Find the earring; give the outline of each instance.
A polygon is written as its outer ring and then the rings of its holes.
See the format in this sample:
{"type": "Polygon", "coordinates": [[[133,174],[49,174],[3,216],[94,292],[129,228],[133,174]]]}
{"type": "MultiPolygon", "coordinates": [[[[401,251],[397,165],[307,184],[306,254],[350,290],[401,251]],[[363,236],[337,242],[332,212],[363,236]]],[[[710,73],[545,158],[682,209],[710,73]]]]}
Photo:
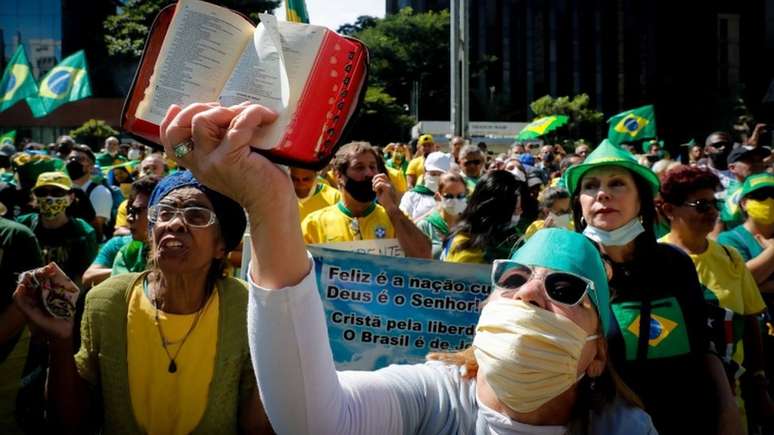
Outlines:
{"type": "Polygon", "coordinates": [[[582,215],[580,218],[580,222],[582,225],[586,225],[586,222],[584,217],[582,215]]]}
{"type": "Polygon", "coordinates": [[[591,378],[591,380],[589,386],[590,390],[593,391],[595,390],[596,385],[596,378],[591,378]]]}

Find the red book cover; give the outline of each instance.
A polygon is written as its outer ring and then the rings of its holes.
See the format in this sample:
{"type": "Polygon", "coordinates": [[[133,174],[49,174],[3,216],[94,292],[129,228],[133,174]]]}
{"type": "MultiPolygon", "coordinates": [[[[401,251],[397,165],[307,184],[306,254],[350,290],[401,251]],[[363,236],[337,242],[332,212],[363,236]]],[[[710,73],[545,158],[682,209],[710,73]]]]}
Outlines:
{"type": "Polygon", "coordinates": [[[122,112],[122,127],[131,134],[150,142],[159,144],[159,125],[169,104],[185,105],[195,102],[219,101],[226,106],[247,100],[266,105],[280,114],[280,119],[266,129],[266,136],[252,147],[276,163],[315,169],[323,168],[333,156],[364,96],[368,69],[368,51],[363,43],[321,27],[293,23],[277,22],[273,16],[262,16],[264,22],[255,30],[247,18],[227,9],[196,0],[185,0],[161,10],[150,30],[140,63],[122,112]]]}

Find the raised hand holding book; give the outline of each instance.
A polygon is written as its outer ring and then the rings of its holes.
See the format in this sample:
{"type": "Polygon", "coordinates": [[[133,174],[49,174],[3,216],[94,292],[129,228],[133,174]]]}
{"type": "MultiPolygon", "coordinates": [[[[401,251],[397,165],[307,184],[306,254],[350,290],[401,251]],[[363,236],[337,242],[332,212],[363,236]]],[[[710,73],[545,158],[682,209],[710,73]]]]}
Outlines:
{"type": "Polygon", "coordinates": [[[255,28],[245,17],[231,10],[198,0],[180,0],[177,5],[162,9],[151,28],[140,64],[122,113],[122,127],[140,138],[159,143],[159,126],[169,106],[173,104],[184,106],[192,103],[217,101],[223,105],[235,105],[246,101],[263,105],[279,114],[277,121],[261,130],[261,135],[251,147],[275,162],[316,169],[324,167],[333,155],[347,124],[356,112],[365,88],[368,64],[367,48],[357,40],[339,35],[324,27],[305,24],[280,22],[272,15],[260,15],[261,23],[255,28]]]}

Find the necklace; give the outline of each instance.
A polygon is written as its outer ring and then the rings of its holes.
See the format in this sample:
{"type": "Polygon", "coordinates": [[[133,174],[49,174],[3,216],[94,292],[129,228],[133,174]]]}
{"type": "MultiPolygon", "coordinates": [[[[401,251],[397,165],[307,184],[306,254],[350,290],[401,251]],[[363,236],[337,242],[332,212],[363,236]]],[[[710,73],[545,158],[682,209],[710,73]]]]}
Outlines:
{"type": "MultiPolygon", "coordinates": [[[[167,340],[163,331],[160,320],[158,306],[159,304],[157,298],[152,298],[155,312],[155,324],[157,327],[160,337],[162,346],[169,360],[168,371],[170,373],[176,373],[177,369],[176,359],[178,356],[184,344],[196,326],[203,312],[205,313],[211,298],[207,298],[206,304],[197,311],[193,323],[181,340],[167,340]],[[180,344],[173,357],[168,348],[167,347],[177,343],[181,343],[180,344]]],[[[147,280],[145,280],[144,285],[147,293],[147,280]]]]}

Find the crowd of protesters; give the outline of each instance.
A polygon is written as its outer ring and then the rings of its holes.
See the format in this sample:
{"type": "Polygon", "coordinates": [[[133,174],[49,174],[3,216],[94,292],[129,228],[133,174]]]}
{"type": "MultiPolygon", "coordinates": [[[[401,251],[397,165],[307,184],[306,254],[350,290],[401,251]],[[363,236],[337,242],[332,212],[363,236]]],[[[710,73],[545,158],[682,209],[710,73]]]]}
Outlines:
{"type": "Polygon", "coordinates": [[[64,136],[48,146],[29,142],[0,147],[0,427],[3,433],[487,433],[751,433],[773,433],[774,408],[768,379],[774,375],[774,326],[766,309],[774,303],[774,174],[771,150],[759,141],[764,125],[740,139],[723,132],[710,133],[703,145],[666,146],[657,140],[621,144],[518,142],[499,155],[460,137],[440,140],[426,133],[411,141],[376,145],[360,141],[342,145],[326,169],[286,168],[240,153],[207,153],[217,146],[242,147],[229,133],[263,107],[222,108],[234,119],[229,127],[197,133],[190,120],[197,107],[171,108],[161,132],[165,148],[123,144],[111,136],[98,151],[64,136]],[[472,347],[456,354],[431,354],[426,365],[395,365],[375,372],[335,372],[306,244],[325,244],[394,238],[406,257],[490,265],[495,291],[482,310],[472,347]],[[73,319],[57,319],[44,312],[29,269],[42,277],[54,273],[53,262],[81,291],[73,319]],[[247,283],[239,280],[243,235],[249,228],[253,253],[247,283]],[[193,137],[193,152],[171,158],[173,145],[193,137]]]}

